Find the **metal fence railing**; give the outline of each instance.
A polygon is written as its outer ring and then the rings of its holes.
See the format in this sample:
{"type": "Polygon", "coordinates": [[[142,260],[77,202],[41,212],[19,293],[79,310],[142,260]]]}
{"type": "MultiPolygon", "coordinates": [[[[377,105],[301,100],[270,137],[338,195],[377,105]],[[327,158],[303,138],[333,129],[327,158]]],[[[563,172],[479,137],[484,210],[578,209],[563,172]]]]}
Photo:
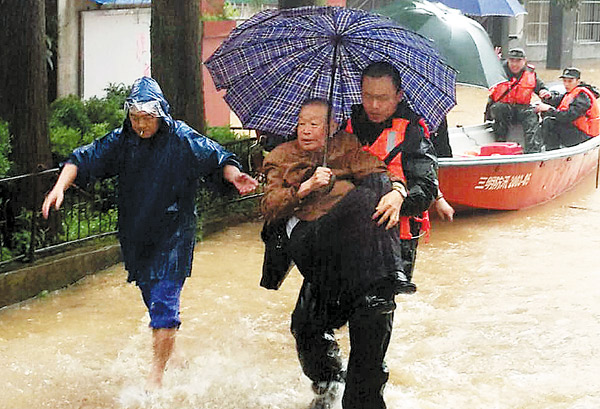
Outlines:
{"type": "MultiPolygon", "coordinates": [[[[0,179],[0,272],[12,268],[8,265],[15,261],[29,262],[42,255],[65,251],[71,245],[112,235],[117,232],[117,213],[116,178],[98,181],[84,189],[73,187],[66,192],[64,201],[59,211],[52,211],[48,220],[44,220],[41,214],[41,204],[43,200],[43,194],[54,185],[60,169],[53,169],[40,172],[0,179]]],[[[252,171],[249,158],[256,139],[250,138],[222,144],[229,150],[237,155],[241,160],[245,171],[252,171]]],[[[199,192],[197,205],[200,210],[210,214],[211,207],[218,206],[220,214],[226,213],[223,201],[201,200],[207,196],[199,192]]],[[[226,201],[234,204],[257,198],[260,194],[226,201]]]]}

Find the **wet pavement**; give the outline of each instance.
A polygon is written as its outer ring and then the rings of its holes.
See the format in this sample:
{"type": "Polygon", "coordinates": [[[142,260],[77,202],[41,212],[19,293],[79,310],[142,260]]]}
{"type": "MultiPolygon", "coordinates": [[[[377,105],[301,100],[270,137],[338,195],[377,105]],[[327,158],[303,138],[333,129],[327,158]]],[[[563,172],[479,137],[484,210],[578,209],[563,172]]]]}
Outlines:
{"type": "MultiPolygon", "coordinates": [[[[600,245],[600,195],[593,175],[573,190],[550,203],[527,210],[461,215],[452,223],[435,222],[429,243],[420,244],[415,280],[420,289],[416,295],[399,296],[393,335],[387,361],[392,372],[385,395],[390,408],[457,409],[469,408],[591,409],[600,407],[600,383],[595,375],[599,371],[600,300],[597,295],[600,278],[597,256],[600,245]]],[[[125,283],[126,274],[120,264],[88,278],[71,287],[0,311],[0,377],[6,381],[0,395],[0,408],[305,408],[311,399],[310,384],[301,373],[289,328],[289,319],[301,281],[295,268],[279,292],[258,288],[263,249],[259,237],[260,223],[246,223],[212,236],[197,246],[193,273],[182,293],[182,324],[177,344],[188,360],[188,367],[168,370],[163,391],[148,397],[142,390],[150,356],[150,329],[137,287],[125,283]]],[[[347,354],[347,330],[338,332],[344,350],[347,354]]]]}
{"type": "MultiPolygon", "coordinates": [[[[415,278],[420,290],[414,295],[397,297],[398,306],[387,361],[392,373],[385,393],[389,409],[596,409],[600,407],[600,346],[599,250],[600,246],[600,195],[592,175],[571,191],[551,202],[527,210],[459,215],[452,224],[435,221],[430,241],[420,243],[415,278]]],[[[41,408],[144,408],[295,409],[306,408],[311,399],[310,384],[300,371],[288,322],[301,281],[295,268],[279,292],[259,288],[263,247],[259,237],[260,223],[245,223],[209,237],[196,248],[193,276],[188,280],[182,296],[182,326],[178,336],[178,347],[187,358],[188,366],[167,371],[164,390],[149,396],[142,391],[151,353],[149,322],[137,287],[125,282],[126,273],[119,264],[64,290],[0,310],[0,379],[4,380],[0,396],[0,409],[41,408]]],[[[450,125],[480,123],[486,90],[460,87],[458,107],[449,115],[450,125]]],[[[346,357],[348,350],[347,330],[337,332],[346,357]]]]}

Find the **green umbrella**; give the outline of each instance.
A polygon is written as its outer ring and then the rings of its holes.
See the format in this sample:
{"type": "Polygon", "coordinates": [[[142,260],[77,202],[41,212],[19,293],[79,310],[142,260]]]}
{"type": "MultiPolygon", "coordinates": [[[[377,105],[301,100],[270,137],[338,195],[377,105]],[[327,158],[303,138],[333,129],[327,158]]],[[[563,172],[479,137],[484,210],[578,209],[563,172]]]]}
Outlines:
{"type": "Polygon", "coordinates": [[[505,80],[506,76],[487,33],[479,23],[463,15],[458,11],[447,7],[440,3],[433,3],[426,0],[395,0],[394,2],[376,12],[383,15],[388,16],[403,26],[420,34],[432,40],[440,52],[446,59],[447,64],[458,70],[457,83],[469,84],[487,88],[505,80]]]}

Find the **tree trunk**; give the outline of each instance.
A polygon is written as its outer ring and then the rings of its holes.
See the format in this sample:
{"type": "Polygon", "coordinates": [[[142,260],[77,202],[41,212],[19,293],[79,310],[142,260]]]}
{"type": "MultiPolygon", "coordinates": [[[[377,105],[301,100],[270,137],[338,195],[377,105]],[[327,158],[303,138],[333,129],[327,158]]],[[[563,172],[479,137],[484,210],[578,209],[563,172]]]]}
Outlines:
{"type": "Polygon", "coordinates": [[[574,34],[575,20],[575,11],[566,8],[553,0],[550,3],[547,42],[546,69],[561,69],[572,65],[573,57],[574,34]]]}
{"type": "Polygon", "coordinates": [[[11,133],[13,137],[13,171],[21,173],[32,172],[51,165],[51,158],[47,124],[48,107],[47,96],[47,72],[45,26],[45,8],[44,1],[34,0],[21,0],[17,2],[6,0],[0,0],[0,15],[2,54],[0,58],[0,79],[3,86],[0,109],[0,116],[9,121],[11,133]]]}
{"type": "MultiPolygon", "coordinates": [[[[0,42],[2,50],[0,57],[0,83],[1,91],[0,116],[7,120],[12,137],[12,173],[30,173],[47,168],[51,165],[51,158],[47,119],[48,109],[47,60],[45,8],[45,2],[38,0],[22,0],[16,1],[0,0],[0,42]]],[[[10,186],[11,206],[15,209],[27,208],[34,211],[30,226],[31,237],[27,256],[32,259],[34,255],[37,226],[35,212],[40,208],[43,192],[47,187],[39,177],[30,177],[19,181],[10,186]]]]}
{"type": "Polygon", "coordinates": [[[48,81],[48,102],[51,103],[57,98],[57,54],[58,32],[58,12],[57,8],[58,4],[57,0],[45,0],[46,28],[46,38],[48,38],[46,61],[47,61],[48,81]]]}
{"type": "Polygon", "coordinates": [[[151,68],[153,77],[157,80],[172,108],[173,118],[185,120],[190,126],[204,134],[204,105],[202,75],[200,62],[201,48],[201,36],[200,5],[198,0],[157,0],[152,2],[151,21],[151,68]]]}

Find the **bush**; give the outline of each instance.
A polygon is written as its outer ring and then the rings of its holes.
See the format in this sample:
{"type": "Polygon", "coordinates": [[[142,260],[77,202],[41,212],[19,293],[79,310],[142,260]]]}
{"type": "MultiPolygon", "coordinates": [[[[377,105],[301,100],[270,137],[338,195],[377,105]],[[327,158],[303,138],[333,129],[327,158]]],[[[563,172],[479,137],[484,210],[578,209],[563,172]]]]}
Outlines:
{"type": "Polygon", "coordinates": [[[86,111],[84,102],[80,100],[77,96],[69,95],[69,96],[57,99],[50,106],[50,117],[49,124],[50,128],[63,127],[72,128],[80,131],[81,135],[87,132],[91,126],[91,122],[86,111]]]}
{"type": "Polygon", "coordinates": [[[83,136],[80,130],[66,126],[62,125],[58,126],[50,127],[50,139],[52,147],[52,152],[59,161],[67,157],[73,150],[75,148],[83,144],[83,136]]]}
{"type": "Polygon", "coordinates": [[[124,103],[132,88],[121,84],[111,84],[105,90],[107,95],[103,98],[91,98],[85,102],[85,106],[88,117],[92,123],[106,123],[109,130],[116,128],[121,126],[125,117],[124,103]]]}
{"type": "Polygon", "coordinates": [[[123,108],[124,102],[131,89],[123,84],[110,84],[105,90],[107,94],[104,98],[93,97],[84,101],[73,95],[58,99],[51,104],[49,121],[52,152],[56,162],[63,160],[77,147],[90,143],[95,139],[103,136],[113,129],[120,127],[125,117],[125,112],[123,108]]]}
{"type": "Polygon", "coordinates": [[[11,165],[11,163],[8,158],[12,150],[8,123],[0,120],[0,177],[4,177],[8,175],[11,165]]]}
{"type": "Polygon", "coordinates": [[[122,83],[118,84],[110,83],[104,90],[106,91],[106,95],[105,99],[113,101],[121,108],[123,108],[124,102],[131,92],[131,86],[128,86],[122,83]]]}
{"type": "Polygon", "coordinates": [[[113,129],[121,126],[125,115],[122,103],[120,107],[116,101],[104,99],[100,99],[93,97],[86,101],[85,102],[85,111],[91,123],[95,124],[102,123],[107,124],[108,128],[113,129]]]}
{"type": "Polygon", "coordinates": [[[207,136],[221,144],[238,140],[237,134],[232,130],[231,130],[229,126],[224,126],[220,127],[211,127],[207,128],[207,136]]]}

